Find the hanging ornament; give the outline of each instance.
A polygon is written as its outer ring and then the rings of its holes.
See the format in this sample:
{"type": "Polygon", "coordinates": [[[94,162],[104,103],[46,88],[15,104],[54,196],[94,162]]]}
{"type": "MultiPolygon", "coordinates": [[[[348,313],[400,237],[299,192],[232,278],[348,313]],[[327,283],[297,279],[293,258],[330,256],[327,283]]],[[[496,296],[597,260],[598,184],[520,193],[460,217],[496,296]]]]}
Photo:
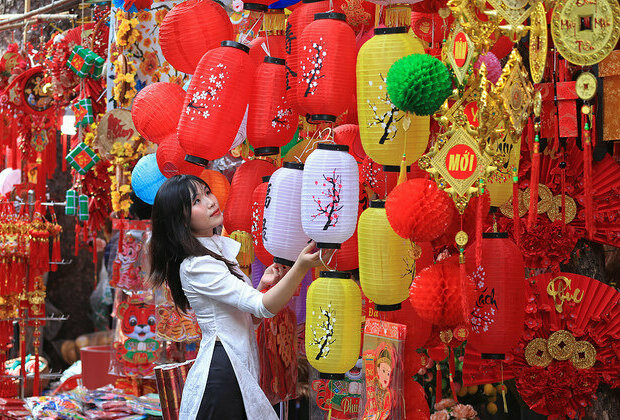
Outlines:
{"type": "Polygon", "coordinates": [[[548,44],[548,34],[546,13],[543,1],[535,5],[530,18],[529,60],[531,77],[534,83],[541,83],[546,65],[548,44]]]}
{"type": "Polygon", "coordinates": [[[493,19],[488,19],[482,20],[479,15],[479,11],[474,2],[469,0],[451,0],[447,5],[455,19],[460,23],[464,30],[474,43],[478,51],[483,52],[488,52],[490,48],[498,37],[499,33],[498,23],[493,19]]]}
{"type": "Polygon", "coordinates": [[[561,55],[573,64],[585,66],[593,65],[601,61],[613,51],[620,37],[620,7],[616,0],[591,0],[587,1],[575,0],[568,0],[555,3],[551,24],[551,30],[554,44],[561,55]]]}
{"type": "Polygon", "coordinates": [[[466,84],[466,79],[472,72],[472,66],[478,54],[473,42],[457,21],[453,26],[442,49],[442,61],[447,62],[459,85],[466,84]]]}
{"type": "Polygon", "coordinates": [[[496,170],[487,178],[486,186],[490,194],[491,206],[495,207],[499,207],[509,201],[513,194],[513,174],[518,173],[519,167],[522,135],[512,135],[508,134],[494,143],[495,154],[503,157],[496,170]]]}

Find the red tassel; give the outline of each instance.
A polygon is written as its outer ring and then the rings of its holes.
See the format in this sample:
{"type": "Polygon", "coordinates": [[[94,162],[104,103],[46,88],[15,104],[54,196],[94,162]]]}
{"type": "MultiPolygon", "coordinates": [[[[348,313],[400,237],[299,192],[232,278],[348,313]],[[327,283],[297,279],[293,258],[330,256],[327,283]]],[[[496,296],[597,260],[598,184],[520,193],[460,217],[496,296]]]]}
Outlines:
{"type": "Polygon", "coordinates": [[[518,179],[516,171],[513,177],[513,215],[514,233],[514,237],[516,245],[520,246],[521,233],[520,218],[520,212],[519,205],[520,207],[519,198],[519,190],[518,179]]]}
{"type": "Polygon", "coordinates": [[[117,252],[121,254],[122,254],[123,250],[123,245],[124,239],[123,241],[124,235],[124,219],[122,218],[120,219],[119,236],[117,252]]]}
{"type": "Polygon", "coordinates": [[[442,399],[442,373],[439,362],[437,360],[436,363],[436,403],[439,403],[442,399]]]}
{"type": "Polygon", "coordinates": [[[75,230],[75,239],[74,254],[77,258],[79,250],[79,246],[80,240],[79,241],[80,233],[80,227],[79,223],[76,223],[75,230]]]}
{"type": "MultiPolygon", "coordinates": [[[[565,160],[560,163],[564,163],[564,167],[561,167],[561,211],[562,229],[563,233],[566,229],[566,199],[565,201],[566,193],[566,171],[565,166],[566,164],[565,160]]],[[[565,153],[564,153],[562,158],[565,159],[565,153]]]]}
{"type": "Polygon", "coordinates": [[[530,198],[528,220],[528,228],[532,229],[536,224],[538,213],[538,202],[539,198],[538,194],[539,190],[540,162],[539,144],[538,133],[535,138],[532,160],[530,179],[530,198]]]}
{"type": "Polygon", "coordinates": [[[61,143],[62,145],[61,160],[61,164],[62,172],[66,172],[67,170],[67,160],[63,157],[66,155],[67,151],[67,147],[68,135],[63,134],[61,143]]]}
{"type": "Polygon", "coordinates": [[[454,359],[455,355],[452,352],[450,348],[449,350],[449,354],[448,358],[449,362],[449,382],[452,393],[452,397],[454,401],[458,401],[456,393],[456,389],[454,381],[455,369],[455,363],[454,359]]]}
{"type": "Polygon", "coordinates": [[[482,195],[477,198],[476,225],[476,229],[475,233],[476,237],[475,239],[476,243],[476,263],[476,267],[479,267],[481,265],[482,253],[482,241],[483,219],[483,197],[482,195]]]}
{"type": "Polygon", "coordinates": [[[587,116],[584,115],[586,121],[584,125],[583,138],[584,179],[584,199],[586,228],[588,239],[592,240],[595,232],[594,216],[593,211],[592,188],[592,148],[590,136],[590,128],[587,116]]]}

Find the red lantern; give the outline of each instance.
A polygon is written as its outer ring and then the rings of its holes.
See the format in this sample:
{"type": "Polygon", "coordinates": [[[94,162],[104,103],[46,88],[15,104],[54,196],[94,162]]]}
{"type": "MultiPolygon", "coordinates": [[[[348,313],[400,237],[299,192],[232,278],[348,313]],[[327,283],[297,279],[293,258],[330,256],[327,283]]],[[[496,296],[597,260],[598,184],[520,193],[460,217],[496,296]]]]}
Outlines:
{"type": "Polygon", "coordinates": [[[287,74],[286,97],[288,103],[299,113],[299,106],[296,101],[296,88],[298,73],[298,47],[299,41],[304,29],[314,20],[314,14],[329,11],[329,2],[324,0],[302,0],[301,6],[295,9],[289,16],[287,20],[285,34],[285,45],[287,74]]]}
{"type": "MultiPolygon", "coordinates": [[[[393,311],[385,311],[381,313],[385,320],[391,322],[403,324],[407,325],[406,353],[405,357],[407,358],[408,353],[415,353],[415,350],[424,346],[431,333],[432,328],[432,324],[422,319],[414,309],[410,301],[406,299],[401,303],[401,308],[393,311]]],[[[418,372],[406,372],[413,375],[418,372]]],[[[405,368],[409,367],[407,363],[405,368]]]]}
{"type": "Polygon", "coordinates": [[[253,11],[263,12],[263,13],[268,11],[269,9],[269,4],[273,2],[272,0],[252,0],[250,1],[245,1],[243,2],[243,6],[244,10],[253,11]]]}
{"type": "Polygon", "coordinates": [[[334,142],[338,144],[342,144],[349,147],[349,153],[355,158],[358,163],[361,163],[366,158],[366,154],[361,143],[359,128],[358,124],[344,124],[337,126],[334,130],[334,142]]]}
{"type": "Polygon", "coordinates": [[[186,92],[178,84],[163,82],[158,82],[146,86],[139,92],[134,100],[131,111],[132,115],[132,119],[137,131],[145,138],[154,143],[158,144],[173,133],[176,133],[177,126],[183,106],[186,92]]]}
{"type": "Polygon", "coordinates": [[[453,256],[432,265],[418,272],[412,283],[410,290],[410,303],[420,317],[426,321],[436,325],[441,329],[453,328],[466,323],[474,303],[475,293],[474,285],[469,277],[461,278],[458,256],[453,256]]]}
{"type": "Polygon", "coordinates": [[[204,169],[199,176],[199,177],[206,182],[211,190],[218,200],[221,212],[224,212],[226,208],[226,203],[229,195],[230,189],[230,184],[227,179],[225,175],[218,171],[214,170],[204,169]]]}
{"type": "Polygon", "coordinates": [[[243,163],[236,171],[232,180],[230,194],[226,206],[226,211],[224,214],[224,225],[227,232],[240,231],[251,232],[251,211],[253,192],[262,181],[262,177],[271,175],[277,168],[268,161],[255,159],[243,163]]]}
{"type": "Polygon", "coordinates": [[[467,271],[477,283],[477,300],[471,316],[472,330],[467,343],[467,348],[482,353],[482,358],[505,359],[505,354],[511,351],[518,342],[523,331],[526,299],[525,294],[526,286],[524,274],[524,263],[521,251],[517,245],[509,239],[507,232],[499,233],[483,233],[482,242],[482,263],[480,267],[476,267],[476,244],[470,246],[465,252],[467,271]]]}
{"type": "Polygon", "coordinates": [[[263,182],[257,186],[252,194],[251,217],[251,231],[254,247],[254,253],[261,263],[267,266],[271,265],[273,261],[273,257],[264,247],[262,237],[262,232],[264,209],[265,200],[268,186],[269,177],[267,176],[262,179],[263,182]]]}
{"type": "Polygon", "coordinates": [[[416,242],[428,242],[434,240],[446,231],[455,210],[452,199],[443,191],[438,188],[436,182],[423,179],[413,179],[396,186],[388,196],[386,203],[386,210],[389,223],[398,235],[416,242]]]}
{"type": "Polygon", "coordinates": [[[291,108],[285,99],[286,78],[285,59],[270,57],[265,57],[264,62],[257,69],[253,92],[250,97],[247,130],[247,137],[257,156],[278,154],[278,148],[286,145],[294,135],[298,124],[298,116],[291,108]]]}
{"type": "Polygon", "coordinates": [[[176,69],[184,73],[193,74],[202,57],[206,52],[219,46],[222,41],[233,38],[233,29],[232,24],[224,8],[215,1],[189,0],[176,5],[166,14],[159,31],[159,37],[162,53],[167,61],[176,69]]]}
{"type": "Polygon", "coordinates": [[[346,15],[338,13],[316,13],[314,21],[305,28],[300,39],[298,49],[298,70],[296,92],[297,102],[300,108],[307,117],[308,121],[317,123],[322,121],[335,122],[337,116],[347,109],[355,92],[356,75],[355,71],[356,59],[356,44],[354,32],[346,22],[346,15]]]}
{"type": "Polygon", "coordinates": [[[221,46],[204,54],[190,83],[178,126],[179,142],[187,154],[186,159],[195,164],[205,166],[209,160],[220,158],[228,152],[232,145],[245,114],[249,98],[250,85],[247,81],[247,75],[253,72],[247,46],[233,41],[223,41],[221,46]]]}
{"type": "Polygon", "coordinates": [[[173,132],[159,144],[156,153],[156,158],[159,169],[164,176],[168,178],[175,176],[175,175],[186,174],[197,176],[202,172],[202,168],[184,160],[185,152],[181,147],[178,141],[176,132],[173,132]]]}
{"type": "Polygon", "coordinates": [[[285,42],[285,35],[271,35],[266,37],[262,36],[258,37],[251,41],[249,45],[250,49],[249,55],[252,60],[255,67],[258,68],[263,62],[265,57],[269,56],[283,59],[286,57],[285,42]],[[268,55],[263,48],[263,45],[269,51],[268,55]]]}

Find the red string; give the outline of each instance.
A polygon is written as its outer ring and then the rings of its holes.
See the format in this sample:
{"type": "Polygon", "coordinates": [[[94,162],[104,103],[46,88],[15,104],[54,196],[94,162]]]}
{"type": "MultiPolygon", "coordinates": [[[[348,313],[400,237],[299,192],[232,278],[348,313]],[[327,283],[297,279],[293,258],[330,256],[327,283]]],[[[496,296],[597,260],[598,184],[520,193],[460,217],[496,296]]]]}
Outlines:
{"type": "Polygon", "coordinates": [[[538,209],[538,199],[540,168],[540,158],[538,136],[539,132],[536,132],[533,147],[533,152],[530,179],[530,196],[528,220],[528,228],[532,229],[535,225],[537,221],[538,209]]]}
{"type": "Polygon", "coordinates": [[[450,386],[452,393],[452,397],[454,401],[458,401],[456,393],[456,389],[454,381],[455,371],[455,362],[454,360],[455,356],[449,347],[449,353],[448,357],[449,363],[449,380],[450,386]]]}
{"type": "Polygon", "coordinates": [[[588,123],[588,117],[584,114],[582,118],[583,126],[584,128],[582,137],[583,141],[584,176],[584,198],[586,222],[586,230],[588,235],[588,239],[592,240],[595,228],[594,223],[592,191],[592,147],[590,139],[590,131],[584,127],[588,123]]]}
{"type": "Polygon", "coordinates": [[[475,251],[476,261],[476,267],[481,266],[482,252],[482,241],[483,219],[483,201],[484,197],[482,195],[477,198],[476,225],[476,247],[475,251]]]}

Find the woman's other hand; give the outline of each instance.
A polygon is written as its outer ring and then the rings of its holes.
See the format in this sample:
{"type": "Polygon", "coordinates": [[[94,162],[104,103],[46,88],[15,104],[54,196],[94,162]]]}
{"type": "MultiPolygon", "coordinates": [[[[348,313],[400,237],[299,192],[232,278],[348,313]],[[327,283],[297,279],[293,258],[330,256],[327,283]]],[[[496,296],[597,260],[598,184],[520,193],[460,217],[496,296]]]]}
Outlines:
{"type": "Polygon", "coordinates": [[[327,265],[331,259],[336,249],[316,249],[316,241],[311,241],[300,253],[295,264],[299,264],[301,268],[306,271],[312,268],[319,267],[329,270],[330,269],[327,265]]]}
{"type": "Polygon", "coordinates": [[[275,263],[267,267],[257,287],[257,290],[261,291],[269,288],[276,284],[286,273],[286,272],[291,268],[280,264],[275,263]]]}

